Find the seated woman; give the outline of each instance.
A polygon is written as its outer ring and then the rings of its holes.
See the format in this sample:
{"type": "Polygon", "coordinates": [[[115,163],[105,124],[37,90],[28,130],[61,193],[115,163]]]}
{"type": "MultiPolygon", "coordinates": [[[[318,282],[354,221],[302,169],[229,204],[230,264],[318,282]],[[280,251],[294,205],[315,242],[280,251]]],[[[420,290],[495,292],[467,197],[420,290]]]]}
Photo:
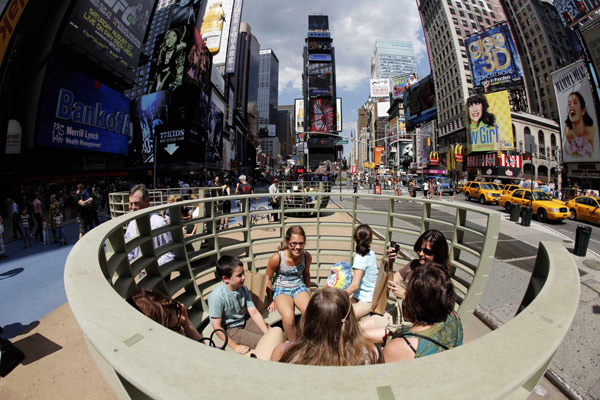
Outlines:
{"type": "Polygon", "coordinates": [[[373,232],[369,225],[361,224],[355,230],[353,237],[355,244],[355,254],[352,265],[353,275],[351,283],[345,290],[352,297],[353,309],[356,318],[360,319],[369,313],[377,279],[378,271],[376,256],[371,247],[373,232]]]}
{"type": "Polygon", "coordinates": [[[386,363],[422,357],[433,354],[462,345],[463,339],[463,328],[459,316],[454,312],[455,300],[454,288],[448,271],[441,265],[432,262],[428,262],[413,271],[406,290],[406,295],[402,305],[404,315],[407,320],[413,323],[413,327],[406,332],[393,334],[387,329],[381,330],[379,336],[369,332],[368,337],[379,337],[379,341],[388,343],[384,346],[383,353],[386,363]]]}
{"type": "MultiPolygon", "coordinates": [[[[195,341],[200,341],[203,337],[189,319],[187,309],[184,304],[176,301],[159,292],[147,291],[141,288],[137,288],[131,298],[132,305],[149,318],[161,325],[181,334],[195,341]]],[[[243,355],[264,360],[269,360],[275,344],[273,343],[276,333],[267,337],[259,341],[255,349],[243,355]]],[[[279,332],[280,339],[276,339],[280,344],[284,338],[279,332]]]]}
{"type": "Polygon", "coordinates": [[[335,288],[323,288],[315,291],[301,319],[298,337],[295,342],[281,343],[274,350],[270,360],[296,364],[330,366],[365,365],[377,363],[380,358],[375,345],[364,336],[352,311],[352,304],[347,294],[342,290],[335,288]]]}
{"type": "MultiPolygon", "coordinates": [[[[440,231],[432,229],[428,230],[421,234],[414,244],[413,249],[418,255],[417,259],[412,260],[401,268],[394,267],[393,280],[388,282],[388,287],[398,299],[403,299],[407,284],[414,270],[428,262],[434,262],[442,266],[446,271],[450,270],[449,249],[446,239],[440,231]]],[[[371,316],[360,321],[361,328],[365,330],[376,327],[386,327],[393,323],[394,316],[386,313],[382,316],[371,316]]],[[[393,263],[396,255],[394,249],[388,249],[389,262],[393,263]]]]}
{"type": "Polygon", "coordinates": [[[294,306],[303,314],[310,299],[310,265],[312,261],[311,253],[303,250],[306,244],[306,235],[302,226],[292,226],[286,231],[285,242],[269,260],[266,268],[267,283],[268,311],[273,312],[276,308],[281,315],[284,330],[289,341],[296,341],[296,332],[294,306]],[[277,276],[273,282],[273,275],[277,276]]]}

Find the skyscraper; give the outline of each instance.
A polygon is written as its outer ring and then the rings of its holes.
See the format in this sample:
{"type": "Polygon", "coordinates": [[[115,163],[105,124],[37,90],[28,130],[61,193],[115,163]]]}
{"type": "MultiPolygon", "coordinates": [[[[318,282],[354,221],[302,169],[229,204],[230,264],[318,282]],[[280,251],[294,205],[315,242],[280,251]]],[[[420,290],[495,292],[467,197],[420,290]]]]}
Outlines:
{"type": "Polygon", "coordinates": [[[372,61],[371,79],[379,79],[390,78],[401,75],[416,73],[417,68],[413,45],[412,41],[407,41],[377,38],[375,42],[372,61]]]}
{"type": "Polygon", "coordinates": [[[551,77],[551,73],[573,62],[574,59],[568,36],[557,12],[553,5],[541,0],[530,0],[517,2],[502,0],[504,5],[520,56],[523,66],[530,112],[543,115],[547,118],[558,120],[559,116],[551,77]]]}
{"type": "Polygon", "coordinates": [[[264,127],[269,132],[269,136],[275,136],[275,127],[277,123],[278,97],[278,83],[279,61],[274,52],[270,49],[260,50],[260,65],[259,70],[257,124],[260,129],[265,132],[264,127]]]}
{"type": "Polygon", "coordinates": [[[435,78],[435,87],[437,111],[437,117],[440,152],[445,152],[450,143],[466,143],[464,105],[472,89],[472,82],[466,50],[464,44],[464,39],[476,32],[481,32],[506,19],[505,15],[499,0],[478,1],[474,0],[417,0],[418,9],[421,15],[424,31],[428,46],[432,74],[435,78]]]}

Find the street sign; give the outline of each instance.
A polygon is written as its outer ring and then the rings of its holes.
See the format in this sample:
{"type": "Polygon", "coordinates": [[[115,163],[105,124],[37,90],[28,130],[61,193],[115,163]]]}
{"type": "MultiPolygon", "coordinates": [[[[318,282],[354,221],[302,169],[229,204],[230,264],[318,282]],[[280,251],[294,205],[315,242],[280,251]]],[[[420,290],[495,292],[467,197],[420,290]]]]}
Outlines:
{"type": "Polygon", "coordinates": [[[349,142],[350,141],[346,139],[344,140],[339,140],[334,143],[337,145],[348,144],[349,142]]]}

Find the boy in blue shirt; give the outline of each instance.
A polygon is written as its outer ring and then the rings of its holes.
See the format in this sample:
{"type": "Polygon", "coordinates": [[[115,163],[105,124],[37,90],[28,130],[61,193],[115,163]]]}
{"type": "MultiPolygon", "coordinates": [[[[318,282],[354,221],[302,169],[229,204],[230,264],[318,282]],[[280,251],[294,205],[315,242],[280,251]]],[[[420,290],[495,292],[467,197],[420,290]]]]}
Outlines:
{"type": "MultiPolygon", "coordinates": [[[[208,298],[209,314],[213,330],[223,329],[227,332],[228,340],[228,345],[238,353],[263,359],[269,360],[273,348],[278,344],[283,342],[283,332],[281,328],[275,327],[268,327],[262,316],[253,303],[248,288],[244,286],[245,278],[245,273],[242,262],[236,257],[230,256],[222,256],[217,262],[216,271],[222,281],[213,291],[208,298]]],[[[217,335],[224,341],[226,335],[217,330],[217,335]]]]}

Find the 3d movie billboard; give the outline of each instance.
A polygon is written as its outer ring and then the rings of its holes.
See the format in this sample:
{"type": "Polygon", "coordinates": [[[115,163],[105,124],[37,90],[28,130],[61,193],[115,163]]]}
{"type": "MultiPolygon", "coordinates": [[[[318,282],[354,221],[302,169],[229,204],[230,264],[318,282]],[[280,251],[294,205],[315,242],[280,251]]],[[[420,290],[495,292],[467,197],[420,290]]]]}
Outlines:
{"type": "Polygon", "coordinates": [[[126,96],[83,74],[61,63],[54,61],[49,64],[46,74],[44,89],[40,97],[41,101],[38,123],[38,145],[112,153],[127,155],[129,142],[133,134],[130,118],[130,101],[126,96]]]}
{"type": "Polygon", "coordinates": [[[474,152],[500,150],[514,147],[512,129],[512,125],[509,100],[507,91],[501,91],[492,93],[476,95],[468,98],[465,106],[466,114],[466,121],[468,141],[468,153],[474,152]]]}
{"type": "Polygon", "coordinates": [[[488,91],[498,91],[517,86],[523,86],[523,74],[520,60],[511,34],[508,25],[505,23],[489,29],[482,33],[473,35],[465,40],[473,82],[475,92],[483,94],[487,85],[489,87],[488,91]]]}
{"type": "Polygon", "coordinates": [[[74,2],[74,7],[65,30],[64,37],[68,42],[72,42],[85,49],[99,58],[102,62],[107,63],[124,75],[133,78],[138,65],[139,56],[151,13],[155,4],[155,0],[124,0],[114,1],[82,0],[74,2]]]}
{"type": "Polygon", "coordinates": [[[600,148],[598,134],[598,121],[587,71],[583,61],[579,61],[551,74],[559,111],[563,141],[562,146],[564,162],[597,162],[600,158],[600,148]]]}
{"type": "Polygon", "coordinates": [[[335,117],[335,100],[327,98],[310,99],[309,116],[310,132],[318,132],[333,133],[336,124],[335,117]]]}
{"type": "Polygon", "coordinates": [[[158,45],[155,50],[154,62],[151,72],[152,80],[150,93],[169,89],[187,83],[198,84],[203,92],[209,93],[212,63],[212,57],[198,30],[192,25],[182,25],[170,29],[160,36],[157,41],[158,45]]]}
{"type": "Polygon", "coordinates": [[[417,80],[415,74],[407,74],[391,78],[392,92],[392,98],[396,99],[402,96],[405,91],[407,90],[413,85],[417,83],[417,80]]]}

